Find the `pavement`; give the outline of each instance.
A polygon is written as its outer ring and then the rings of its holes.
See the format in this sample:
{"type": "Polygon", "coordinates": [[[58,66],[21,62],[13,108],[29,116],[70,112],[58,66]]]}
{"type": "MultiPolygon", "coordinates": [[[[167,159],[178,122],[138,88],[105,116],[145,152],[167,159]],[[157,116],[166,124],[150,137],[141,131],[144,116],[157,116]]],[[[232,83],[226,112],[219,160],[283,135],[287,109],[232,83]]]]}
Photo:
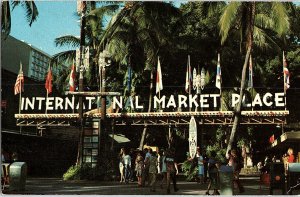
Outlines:
{"type": "MultiPolygon", "coordinates": [[[[150,187],[138,187],[136,182],[131,182],[127,184],[123,183],[116,182],[90,181],[86,180],[74,181],[64,181],[60,178],[35,178],[29,177],[26,181],[26,186],[24,191],[10,191],[9,188],[5,188],[2,192],[5,194],[15,194],[38,195],[167,195],[165,185],[163,190],[157,185],[155,192],[150,191],[150,187]]],[[[237,189],[234,189],[234,195],[269,195],[269,187],[261,184],[258,176],[254,176],[252,177],[241,177],[241,182],[245,189],[245,192],[240,194],[237,189]]],[[[182,180],[178,180],[178,185],[179,191],[176,192],[175,193],[171,184],[171,195],[205,195],[207,184],[201,184],[194,182],[189,182],[182,180]]],[[[281,195],[283,191],[279,190],[274,190],[273,195],[281,195]]],[[[299,190],[292,194],[300,194],[299,190]]]]}

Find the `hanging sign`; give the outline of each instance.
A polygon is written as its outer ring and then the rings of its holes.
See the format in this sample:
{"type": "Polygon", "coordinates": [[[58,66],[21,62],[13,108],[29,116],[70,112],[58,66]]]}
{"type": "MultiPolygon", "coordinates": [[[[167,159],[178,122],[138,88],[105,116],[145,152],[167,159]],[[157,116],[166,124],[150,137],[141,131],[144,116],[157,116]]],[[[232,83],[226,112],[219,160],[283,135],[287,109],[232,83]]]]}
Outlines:
{"type": "Polygon", "coordinates": [[[194,158],[196,156],[197,142],[197,126],[194,116],[192,116],[189,124],[189,153],[191,158],[194,158]]]}

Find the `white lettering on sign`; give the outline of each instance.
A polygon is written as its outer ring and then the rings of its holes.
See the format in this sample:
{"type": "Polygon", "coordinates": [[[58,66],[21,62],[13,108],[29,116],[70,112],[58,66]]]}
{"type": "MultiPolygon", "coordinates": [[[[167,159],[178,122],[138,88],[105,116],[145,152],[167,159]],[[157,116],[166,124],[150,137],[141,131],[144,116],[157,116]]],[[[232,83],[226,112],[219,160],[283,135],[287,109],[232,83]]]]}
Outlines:
{"type": "MultiPolygon", "coordinates": [[[[211,108],[209,107],[217,108],[220,102],[217,101],[222,98],[217,94],[203,94],[199,96],[197,95],[177,95],[177,97],[171,95],[168,97],[164,95],[160,98],[156,96],[153,97],[154,110],[158,108],[162,109],[169,108],[167,109],[186,108],[195,108],[195,109],[199,107],[204,108],[211,108]]],[[[46,97],[48,98],[40,97],[33,97],[31,98],[27,97],[21,99],[21,111],[35,110],[42,111],[46,109],[47,111],[56,110],[71,110],[78,109],[79,105],[78,101],[79,100],[75,101],[75,97],[63,97],[46,97]]],[[[284,107],[285,105],[284,93],[268,93],[262,94],[257,93],[252,101],[247,101],[245,95],[243,98],[243,107],[284,107]]],[[[130,97],[125,100],[122,95],[119,97],[115,96],[113,97],[106,97],[107,101],[106,106],[109,107],[112,105],[114,109],[119,108],[121,109],[130,107],[132,109],[143,109],[145,104],[141,102],[140,96],[135,96],[134,98],[130,97]]],[[[83,105],[84,109],[90,110],[93,108],[93,104],[96,104],[96,97],[85,97],[83,105]]],[[[234,93],[233,92],[231,100],[232,107],[234,107],[238,104],[239,100],[239,95],[234,93]]]]}
{"type": "Polygon", "coordinates": [[[284,97],[284,93],[275,93],[275,106],[281,107],[285,106],[284,97]]]}

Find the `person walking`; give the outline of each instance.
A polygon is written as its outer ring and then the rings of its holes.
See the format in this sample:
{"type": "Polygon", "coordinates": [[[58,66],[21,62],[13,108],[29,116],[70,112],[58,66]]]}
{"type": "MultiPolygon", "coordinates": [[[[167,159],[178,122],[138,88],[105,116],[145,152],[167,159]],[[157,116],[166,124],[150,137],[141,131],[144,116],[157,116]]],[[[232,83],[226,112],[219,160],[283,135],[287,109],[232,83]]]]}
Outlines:
{"type": "Polygon", "coordinates": [[[213,189],[213,195],[219,195],[218,188],[218,169],[217,162],[215,158],[216,157],[216,153],[215,151],[211,151],[210,157],[208,161],[208,166],[209,182],[207,190],[205,194],[207,195],[211,195],[210,194],[209,192],[212,187],[213,189]]]}
{"type": "Polygon", "coordinates": [[[204,159],[202,155],[201,156],[201,152],[200,147],[197,147],[197,151],[196,156],[197,160],[198,172],[199,183],[202,184],[203,184],[204,180],[203,182],[204,172],[204,159]]]}
{"type": "Polygon", "coordinates": [[[239,178],[239,174],[241,169],[240,166],[242,166],[240,162],[242,161],[238,158],[237,151],[233,149],[234,150],[229,151],[229,160],[228,165],[233,167],[233,180],[234,184],[238,187],[239,191],[239,193],[243,193],[244,192],[244,188],[240,182],[239,178]]]}
{"type": "Polygon", "coordinates": [[[125,178],[125,183],[128,183],[129,181],[131,170],[131,158],[129,154],[128,155],[125,149],[124,154],[125,156],[123,158],[124,162],[125,178]]]}
{"type": "Polygon", "coordinates": [[[176,175],[178,174],[178,170],[177,163],[175,157],[175,152],[174,148],[171,148],[167,150],[166,154],[165,163],[166,161],[167,173],[167,194],[170,194],[170,186],[171,178],[173,182],[174,192],[177,192],[179,190],[176,184],[176,175]]]}
{"type": "Polygon", "coordinates": [[[138,186],[140,187],[144,186],[142,185],[142,181],[144,166],[144,159],[141,154],[140,151],[137,155],[135,162],[135,169],[138,182],[138,186]]]}
{"type": "Polygon", "coordinates": [[[158,161],[156,152],[155,151],[151,153],[151,157],[149,159],[149,177],[150,187],[150,191],[155,192],[156,181],[157,171],[158,161]]]}
{"type": "Polygon", "coordinates": [[[125,155],[124,156],[125,149],[123,148],[121,148],[119,155],[119,165],[120,179],[120,183],[125,182],[124,169],[124,162],[123,158],[125,155]]]}
{"type": "Polygon", "coordinates": [[[150,148],[148,149],[143,149],[148,152],[145,153],[144,166],[144,171],[142,179],[142,183],[144,187],[146,182],[147,181],[149,185],[149,169],[150,159],[152,155],[152,149],[150,148]]]}
{"type": "Polygon", "coordinates": [[[160,185],[161,189],[163,189],[164,182],[165,184],[167,180],[167,171],[166,160],[165,162],[166,155],[165,150],[163,150],[161,151],[160,162],[159,160],[160,166],[162,179],[160,185]]]}

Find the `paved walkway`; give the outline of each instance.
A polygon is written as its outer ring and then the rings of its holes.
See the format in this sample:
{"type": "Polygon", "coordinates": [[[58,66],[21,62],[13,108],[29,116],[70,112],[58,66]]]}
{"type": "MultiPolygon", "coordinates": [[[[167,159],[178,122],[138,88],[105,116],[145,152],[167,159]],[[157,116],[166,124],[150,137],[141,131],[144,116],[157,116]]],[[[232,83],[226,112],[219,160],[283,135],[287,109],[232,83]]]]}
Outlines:
{"type": "MultiPolygon", "coordinates": [[[[142,187],[144,188],[137,187],[137,183],[133,182],[128,184],[122,184],[118,182],[110,182],[88,181],[64,181],[58,178],[28,178],[26,182],[26,187],[25,191],[20,192],[12,191],[4,191],[4,193],[9,194],[33,194],[46,195],[59,194],[70,195],[74,194],[95,195],[166,195],[166,189],[162,189],[157,186],[156,192],[151,192],[149,187],[142,187]]],[[[245,192],[241,194],[238,193],[237,189],[234,190],[236,195],[268,195],[269,193],[268,187],[262,185],[260,189],[259,177],[241,177],[241,181],[245,188],[245,192]]],[[[180,190],[176,194],[173,190],[173,187],[171,187],[171,195],[205,195],[207,184],[200,185],[200,184],[194,182],[178,181],[178,186],[180,190]]],[[[274,195],[281,195],[281,190],[274,190],[274,195]]],[[[300,192],[298,191],[292,194],[300,194],[300,192]]]]}

